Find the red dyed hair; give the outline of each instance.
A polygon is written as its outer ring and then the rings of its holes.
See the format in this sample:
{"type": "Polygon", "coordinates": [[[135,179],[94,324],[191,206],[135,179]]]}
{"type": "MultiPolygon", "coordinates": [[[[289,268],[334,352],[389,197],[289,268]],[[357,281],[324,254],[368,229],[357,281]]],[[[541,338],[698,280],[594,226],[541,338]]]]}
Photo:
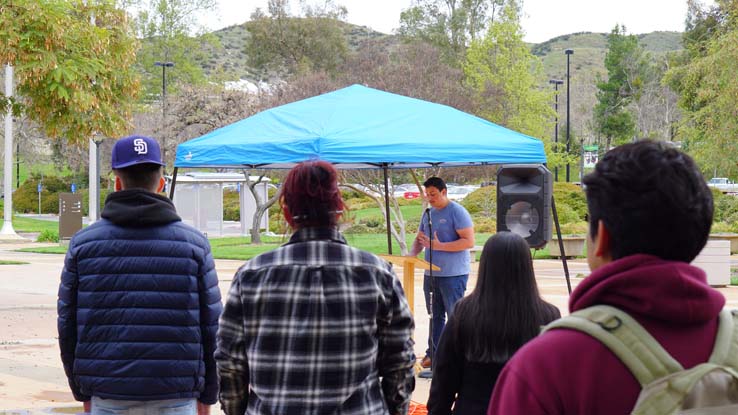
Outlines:
{"type": "Polygon", "coordinates": [[[297,165],[289,171],[282,187],[281,202],[286,209],[284,214],[287,222],[293,229],[312,226],[335,226],[344,208],[344,204],[338,186],[337,171],[331,164],[324,161],[306,161],[297,165]]]}

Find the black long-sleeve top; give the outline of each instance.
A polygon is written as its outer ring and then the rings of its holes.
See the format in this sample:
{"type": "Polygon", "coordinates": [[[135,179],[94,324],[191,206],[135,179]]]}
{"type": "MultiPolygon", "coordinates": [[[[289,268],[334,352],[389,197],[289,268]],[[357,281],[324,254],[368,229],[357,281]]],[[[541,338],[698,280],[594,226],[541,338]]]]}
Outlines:
{"type": "MultiPolygon", "coordinates": [[[[495,383],[506,362],[472,362],[467,360],[463,348],[463,341],[467,336],[457,330],[458,320],[452,317],[444,329],[434,357],[433,379],[427,404],[429,415],[477,415],[486,413],[495,383]],[[459,338],[455,338],[454,333],[459,333],[459,338]]],[[[556,307],[547,303],[541,324],[544,325],[560,317],[560,312],[556,307]]]]}

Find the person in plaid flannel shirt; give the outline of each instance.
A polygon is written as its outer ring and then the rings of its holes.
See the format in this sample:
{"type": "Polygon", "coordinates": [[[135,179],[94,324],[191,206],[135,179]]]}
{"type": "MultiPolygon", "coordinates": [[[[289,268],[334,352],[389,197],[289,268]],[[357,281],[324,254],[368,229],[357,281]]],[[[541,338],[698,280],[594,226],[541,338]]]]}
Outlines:
{"type": "Polygon", "coordinates": [[[282,187],[281,204],[286,220],[295,233],[281,248],[260,255],[245,263],[235,274],[219,324],[215,357],[220,378],[220,402],[226,415],[261,414],[332,414],[341,415],[406,414],[414,386],[413,319],[402,288],[389,263],[370,253],[348,246],[337,226],[344,207],[333,166],[320,160],[300,163],[290,171],[282,187]]]}

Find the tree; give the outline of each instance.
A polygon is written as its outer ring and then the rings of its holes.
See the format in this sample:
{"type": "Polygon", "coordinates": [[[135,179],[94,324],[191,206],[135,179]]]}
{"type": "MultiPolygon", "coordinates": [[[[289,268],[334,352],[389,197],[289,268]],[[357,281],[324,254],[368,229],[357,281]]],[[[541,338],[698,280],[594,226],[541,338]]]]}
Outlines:
{"type": "Polygon", "coordinates": [[[478,110],[477,114],[493,122],[534,137],[549,137],[555,113],[551,107],[552,91],[539,89],[543,76],[541,61],[532,54],[522,39],[522,34],[517,7],[513,4],[508,4],[499,19],[490,25],[488,32],[484,38],[473,42],[468,51],[463,67],[466,83],[474,93],[478,110]]]}
{"type": "Polygon", "coordinates": [[[639,44],[636,36],[626,34],[626,27],[617,24],[608,37],[608,51],[605,58],[605,66],[608,72],[608,79],[597,83],[598,90],[597,94],[598,102],[595,108],[595,116],[599,133],[603,135],[607,140],[605,148],[609,148],[612,142],[619,143],[633,139],[635,134],[635,122],[628,107],[640,93],[644,83],[647,56],[639,44]]]}
{"type": "MultiPolygon", "coordinates": [[[[409,252],[407,244],[407,222],[404,217],[398,199],[393,195],[395,187],[391,180],[389,182],[389,187],[388,200],[385,197],[383,172],[378,170],[341,170],[341,187],[366,195],[374,201],[382,214],[385,224],[389,221],[390,225],[390,232],[393,238],[400,248],[400,255],[405,255],[409,252]],[[386,201],[389,201],[390,213],[390,219],[387,218],[386,201]]],[[[438,167],[431,170],[437,171],[438,167]]]]}
{"type": "MultiPolygon", "coordinates": [[[[0,62],[14,66],[16,70],[16,89],[19,99],[15,100],[16,108],[23,111],[30,119],[41,126],[49,137],[61,137],[75,144],[85,143],[95,132],[109,137],[122,135],[130,126],[128,122],[139,85],[133,65],[138,44],[129,25],[125,12],[109,2],[85,2],[78,0],[62,0],[38,2],[33,0],[17,0],[0,5],[0,13],[3,17],[3,24],[0,28],[0,62]]],[[[7,111],[7,100],[2,101],[2,112],[7,111]]]]}
{"type": "MultiPolygon", "coordinates": [[[[149,102],[155,97],[164,99],[164,87],[171,93],[176,92],[180,85],[197,85],[206,82],[201,66],[197,63],[203,60],[206,43],[215,44],[218,39],[213,35],[193,36],[200,26],[196,23],[196,19],[199,14],[212,10],[216,5],[216,0],[141,0],[130,9],[136,11],[136,27],[139,37],[143,39],[141,49],[137,57],[137,69],[142,75],[144,98],[149,102]],[[172,63],[172,67],[157,66],[155,62],[172,63]],[[163,78],[165,75],[167,79],[165,86],[163,78]]],[[[170,121],[165,115],[168,111],[169,100],[159,102],[162,106],[161,118],[155,133],[159,136],[162,146],[162,159],[167,164],[173,154],[169,152],[171,133],[166,129],[170,121]]]]}
{"type": "Polygon", "coordinates": [[[637,137],[642,138],[649,138],[659,140],[672,140],[672,131],[674,123],[678,121],[680,113],[677,107],[677,96],[671,88],[661,82],[670,62],[664,58],[656,58],[648,60],[643,73],[643,82],[639,92],[629,107],[634,118],[637,137]]]}
{"type": "MultiPolygon", "coordinates": [[[[355,53],[350,55],[334,76],[323,72],[312,72],[292,77],[289,82],[278,87],[273,95],[280,98],[274,105],[279,105],[327,92],[356,83],[398,94],[448,105],[471,113],[474,109],[474,103],[468,90],[463,84],[463,72],[459,69],[451,66],[441,58],[441,50],[422,41],[401,45],[389,51],[375,44],[365,44],[355,53]]],[[[343,186],[364,194],[374,200],[386,221],[383,176],[379,170],[341,170],[343,186]],[[351,186],[350,183],[362,184],[362,187],[351,186]]],[[[407,232],[406,227],[407,223],[401,211],[399,203],[391,191],[389,195],[391,233],[403,254],[407,253],[406,238],[407,232]]],[[[438,169],[422,169],[410,175],[435,174],[438,169]]]]}
{"type": "Polygon", "coordinates": [[[334,5],[330,0],[321,8],[304,7],[302,16],[290,16],[287,0],[269,0],[268,15],[259,9],[252,15],[252,19],[246,25],[249,35],[245,42],[249,63],[261,72],[264,79],[271,74],[287,74],[304,73],[316,70],[332,72],[344,61],[348,51],[347,41],[340,25],[340,20],[345,18],[347,12],[344,7],[334,5]]]}
{"type": "Polygon", "coordinates": [[[400,45],[388,51],[379,45],[367,44],[347,59],[346,63],[341,67],[337,78],[345,85],[356,83],[394,93],[447,105],[466,112],[474,112],[474,103],[469,90],[463,83],[464,75],[460,69],[445,62],[442,58],[442,52],[436,47],[424,42],[415,42],[400,45]]]}
{"type": "Polygon", "coordinates": [[[212,10],[216,5],[216,0],[143,0],[130,9],[136,12],[136,28],[138,36],[143,40],[137,59],[138,70],[143,74],[142,84],[146,97],[157,97],[161,94],[162,84],[161,68],[154,65],[155,61],[164,62],[173,62],[174,66],[167,74],[168,81],[174,92],[179,84],[202,84],[205,80],[202,69],[198,62],[202,60],[203,44],[216,42],[214,36],[193,37],[200,27],[196,20],[198,15],[212,10]]]}
{"type": "Polygon", "coordinates": [[[245,178],[246,186],[253,196],[256,206],[256,210],[252,218],[252,223],[250,231],[251,241],[252,244],[261,244],[260,226],[262,217],[271,206],[274,205],[281,195],[281,187],[270,197],[265,200],[262,198],[257,189],[257,186],[265,181],[266,177],[264,172],[259,173],[257,180],[252,180],[249,171],[244,169],[243,172],[245,178]]]}
{"type": "Polygon", "coordinates": [[[485,33],[490,24],[494,22],[500,12],[507,3],[515,4],[515,0],[414,0],[411,7],[402,11],[400,18],[400,25],[399,34],[409,39],[418,40],[432,44],[442,50],[445,58],[450,62],[457,63],[461,62],[468,46],[485,33]]]}
{"type": "MultiPolygon", "coordinates": [[[[183,85],[171,98],[171,103],[168,107],[169,114],[165,128],[170,139],[166,143],[168,154],[174,155],[178,144],[211,131],[225,126],[254,114],[263,108],[270,99],[266,94],[260,95],[234,90],[226,90],[222,86],[212,85],[183,85]]],[[[151,130],[159,127],[159,116],[152,118],[155,124],[151,130]]]]}
{"type": "Polygon", "coordinates": [[[738,135],[738,118],[735,113],[738,106],[738,87],[734,81],[738,76],[738,52],[735,47],[738,37],[738,1],[732,0],[717,1],[713,8],[703,9],[697,4],[690,2],[690,16],[687,22],[687,31],[684,36],[686,51],[674,61],[674,65],[667,73],[664,81],[675,89],[679,95],[679,106],[684,112],[684,117],[679,126],[677,136],[682,142],[684,148],[694,156],[704,171],[714,172],[735,178],[738,174],[737,158],[738,143],[735,139],[738,135]]]}

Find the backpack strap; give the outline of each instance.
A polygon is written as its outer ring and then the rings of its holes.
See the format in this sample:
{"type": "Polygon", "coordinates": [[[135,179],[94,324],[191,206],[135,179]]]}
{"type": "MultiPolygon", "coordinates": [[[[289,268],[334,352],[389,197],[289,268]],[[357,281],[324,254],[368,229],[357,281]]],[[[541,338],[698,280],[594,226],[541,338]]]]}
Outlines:
{"type": "Polygon", "coordinates": [[[727,310],[725,309],[720,312],[718,329],[713,350],[709,362],[738,369],[738,310],[727,310]]]}
{"type": "Polygon", "coordinates": [[[553,329],[567,328],[581,331],[597,339],[612,351],[626,366],[636,378],[642,387],[657,379],[682,370],[682,366],[664,350],[662,346],[633,318],[626,313],[614,307],[605,305],[598,305],[577,311],[546,326],[544,332],[553,329]]]}

